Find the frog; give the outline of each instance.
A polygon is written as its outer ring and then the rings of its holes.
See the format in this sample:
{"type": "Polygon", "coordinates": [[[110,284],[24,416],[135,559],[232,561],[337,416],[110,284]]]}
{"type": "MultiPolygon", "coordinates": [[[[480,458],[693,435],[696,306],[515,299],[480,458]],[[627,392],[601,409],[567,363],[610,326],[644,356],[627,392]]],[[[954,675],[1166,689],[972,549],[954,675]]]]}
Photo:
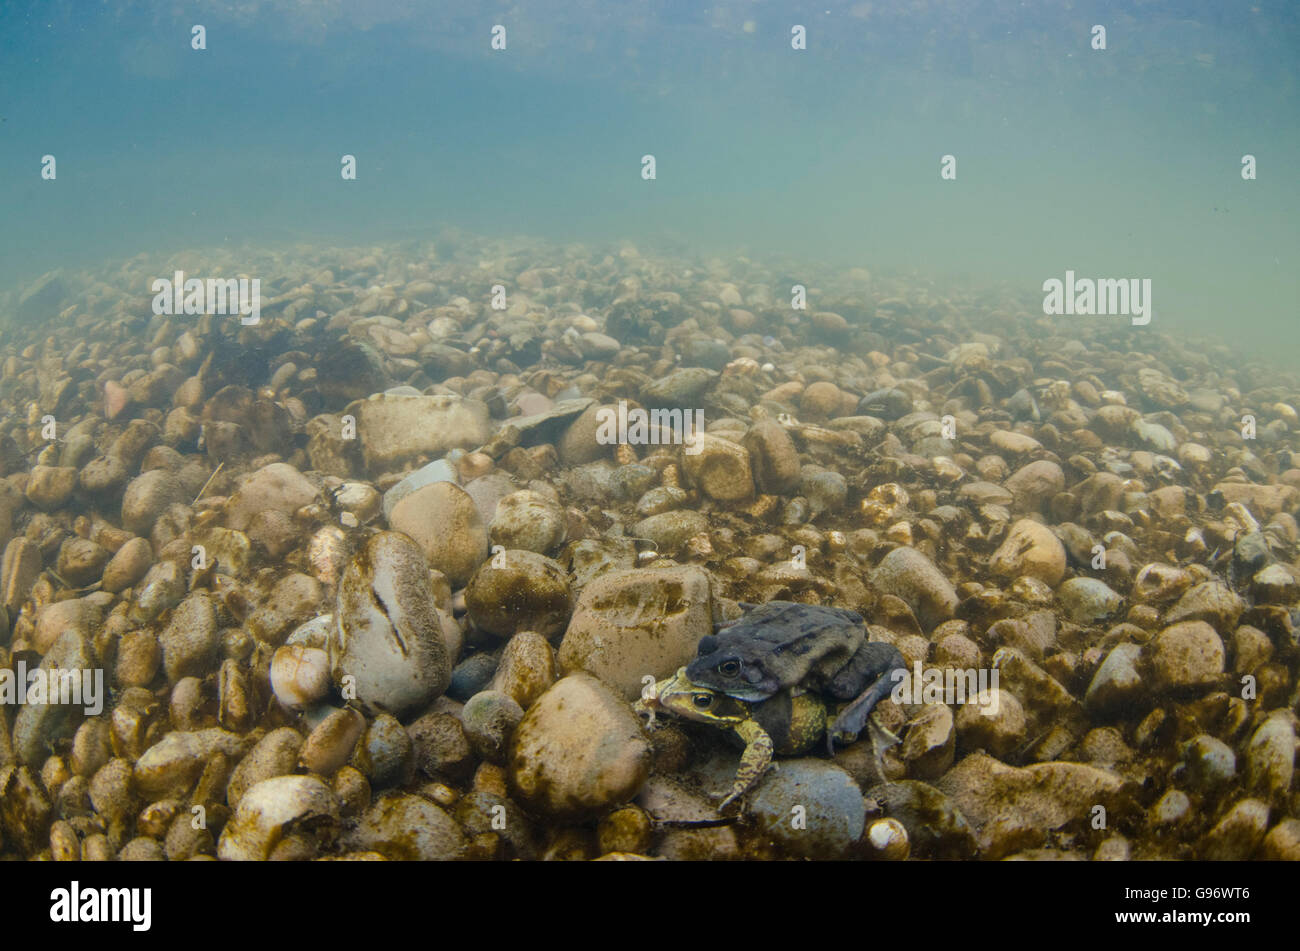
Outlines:
{"type": "Polygon", "coordinates": [[[745,615],[717,626],[714,633],[703,637],[697,647],[697,656],[685,666],[685,678],[696,687],[716,691],[743,703],[757,704],[790,689],[815,692],[833,700],[845,702],[825,731],[828,752],[834,756],[836,742],[850,742],[862,733],[874,708],[906,673],[905,659],[893,644],[868,641],[864,619],[859,613],[841,608],[784,601],[772,601],[762,605],[741,604],[745,615]]]}
{"type": "Polygon", "coordinates": [[[676,674],[657,683],[634,705],[637,712],[648,717],[647,727],[653,729],[657,711],[666,711],[691,721],[703,723],[728,731],[745,746],[732,788],[717,807],[719,813],[750,790],[773,764],[773,754],[798,755],[812,750],[822,738],[827,726],[827,706],[817,694],[796,689],[785,689],[765,700],[752,703],[691,683],[683,666],[676,674]]]}

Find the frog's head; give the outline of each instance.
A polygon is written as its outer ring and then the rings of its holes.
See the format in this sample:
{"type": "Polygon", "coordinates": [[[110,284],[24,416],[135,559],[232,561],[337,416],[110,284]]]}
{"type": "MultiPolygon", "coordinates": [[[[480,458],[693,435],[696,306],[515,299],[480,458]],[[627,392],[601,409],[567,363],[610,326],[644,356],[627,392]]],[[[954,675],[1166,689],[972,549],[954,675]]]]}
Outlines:
{"type": "Polygon", "coordinates": [[[755,702],[770,698],[782,685],[774,672],[768,669],[765,662],[772,652],[772,645],[746,638],[721,638],[708,634],[700,640],[696,657],[685,669],[686,676],[697,686],[719,691],[741,700],[755,702]]]}
{"type": "Polygon", "coordinates": [[[745,708],[731,697],[695,684],[686,676],[686,668],[681,668],[675,675],[656,684],[651,695],[646,697],[642,702],[648,709],[667,711],[683,718],[726,728],[731,727],[746,718],[745,708]]]}

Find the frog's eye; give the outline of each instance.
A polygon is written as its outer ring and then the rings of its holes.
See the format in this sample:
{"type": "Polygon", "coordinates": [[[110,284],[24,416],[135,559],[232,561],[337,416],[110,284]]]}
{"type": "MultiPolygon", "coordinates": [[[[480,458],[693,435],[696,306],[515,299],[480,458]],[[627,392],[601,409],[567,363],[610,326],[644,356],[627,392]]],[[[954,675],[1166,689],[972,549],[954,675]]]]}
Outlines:
{"type": "Polygon", "coordinates": [[[725,661],[718,666],[718,670],[724,677],[732,678],[738,676],[740,669],[740,663],[734,659],[725,661]]]}
{"type": "Polygon", "coordinates": [[[707,693],[697,693],[692,696],[692,701],[695,708],[701,710],[707,710],[713,705],[714,699],[714,695],[707,693]]]}

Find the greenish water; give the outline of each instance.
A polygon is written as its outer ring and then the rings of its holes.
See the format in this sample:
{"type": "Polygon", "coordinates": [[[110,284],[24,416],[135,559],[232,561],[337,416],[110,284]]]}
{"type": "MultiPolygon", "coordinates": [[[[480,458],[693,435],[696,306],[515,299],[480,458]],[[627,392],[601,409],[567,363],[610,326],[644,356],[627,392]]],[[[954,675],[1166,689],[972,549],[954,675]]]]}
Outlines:
{"type": "Polygon", "coordinates": [[[531,234],[547,240],[663,242],[703,254],[764,254],[921,275],[962,284],[1008,281],[1036,296],[1044,279],[1079,276],[1152,279],[1156,328],[1205,334],[1289,361],[1300,343],[1300,178],[1300,11],[1291,3],[1018,4],[1014,3],[525,3],[505,13],[477,5],[236,3],[90,5],[17,1],[0,6],[0,211],[0,292],[12,292],[51,268],[74,268],[144,251],[292,240],[367,242],[434,234],[449,225],[485,234],[531,234]],[[358,158],[357,181],[339,177],[343,154],[358,158]],[[189,46],[194,23],[206,26],[206,51],[189,46]],[[1093,24],[1106,26],[1106,50],[1090,48],[1093,24]],[[657,178],[643,181],[640,158],[655,155],[657,178]],[[790,48],[795,24],[807,27],[807,49],[790,48]],[[1259,177],[1243,181],[1240,162],[1255,155],[1259,177]],[[956,180],[939,176],[943,155],[956,157],[956,180]],[[491,50],[491,29],[506,27],[506,50],[491,50]],[[54,182],[39,175],[46,154],[58,162],[54,182]]]}

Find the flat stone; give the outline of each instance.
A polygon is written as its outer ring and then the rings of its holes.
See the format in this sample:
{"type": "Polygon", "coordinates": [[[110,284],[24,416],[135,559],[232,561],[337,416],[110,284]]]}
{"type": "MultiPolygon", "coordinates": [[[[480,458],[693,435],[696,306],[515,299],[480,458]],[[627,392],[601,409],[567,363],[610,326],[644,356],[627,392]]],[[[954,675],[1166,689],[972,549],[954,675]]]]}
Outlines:
{"type": "Polygon", "coordinates": [[[373,472],[392,469],[402,462],[420,455],[441,456],[453,448],[474,449],[486,443],[493,435],[488,407],[483,402],[452,395],[417,396],[379,394],[350,404],[345,411],[356,418],[358,439],[366,466],[373,472]]]}
{"type": "Polygon", "coordinates": [[[642,679],[649,674],[658,682],[694,658],[700,638],[712,632],[711,588],[707,572],[695,567],[671,567],[609,572],[590,582],[582,591],[557,654],[563,672],[582,670],[592,673],[631,701],[641,693],[642,679]]]}

